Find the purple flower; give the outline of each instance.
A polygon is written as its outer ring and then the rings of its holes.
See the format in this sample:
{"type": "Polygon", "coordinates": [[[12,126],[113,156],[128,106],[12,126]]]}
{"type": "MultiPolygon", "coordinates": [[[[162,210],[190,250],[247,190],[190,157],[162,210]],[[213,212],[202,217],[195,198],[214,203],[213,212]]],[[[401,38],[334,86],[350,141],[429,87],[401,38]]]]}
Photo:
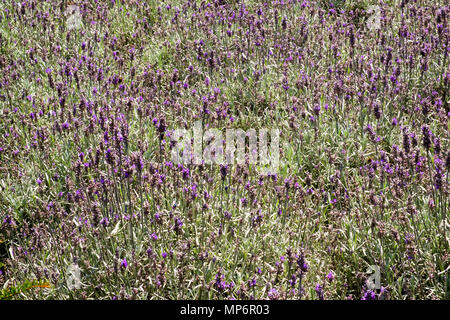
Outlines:
{"type": "Polygon", "coordinates": [[[375,292],[374,292],[371,290],[367,290],[363,296],[361,300],[375,300],[376,298],[375,292]]]}
{"type": "Polygon", "coordinates": [[[320,112],[321,108],[320,105],[316,105],[314,109],[314,113],[318,116],[320,112]]]}
{"type": "Polygon", "coordinates": [[[294,273],[289,281],[289,282],[292,287],[296,287],[295,286],[297,282],[297,279],[294,273]]]}
{"type": "Polygon", "coordinates": [[[431,132],[428,126],[424,126],[422,127],[423,139],[423,146],[428,150],[430,148],[431,144],[431,132]]]}
{"type": "Polygon", "coordinates": [[[279,299],[279,295],[278,291],[274,288],[273,288],[269,290],[268,295],[269,299],[271,300],[275,300],[279,299]]]}
{"type": "Polygon", "coordinates": [[[332,282],[334,278],[334,274],[330,271],[327,276],[326,276],[329,281],[332,282]]]}
{"type": "Polygon", "coordinates": [[[179,232],[182,228],[183,224],[183,222],[180,218],[176,217],[175,218],[175,225],[174,223],[173,229],[175,232],[179,232]]]}
{"type": "Polygon", "coordinates": [[[127,268],[128,266],[128,264],[126,258],[124,258],[121,263],[120,266],[124,268],[127,268]]]}
{"type": "Polygon", "coordinates": [[[324,299],[323,296],[323,287],[319,284],[317,284],[315,288],[315,290],[319,298],[319,300],[323,300],[324,299]]]}

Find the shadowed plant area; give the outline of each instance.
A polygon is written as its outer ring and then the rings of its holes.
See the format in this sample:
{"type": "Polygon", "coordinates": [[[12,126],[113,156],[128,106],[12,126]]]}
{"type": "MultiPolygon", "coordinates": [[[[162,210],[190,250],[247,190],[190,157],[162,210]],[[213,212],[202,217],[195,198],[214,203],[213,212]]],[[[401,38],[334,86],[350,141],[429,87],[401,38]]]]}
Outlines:
{"type": "MultiPolygon", "coordinates": [[[[435,0],[339,1],[278,0],[274,1],[118,1],[0,0],[0,299],[364,299],[450,299],[450,285],[448,196],[450,89],[448,2],[435,0]],[[280,156],[277,170],[265,174],[263,164],[250,162],[248,153],[244,163],[174,162],[174,133],[179,129],[190,131],[194,146],[199,137],[191,133],[196,124],[225,133],[227,129],[279,130],[279,148],[269,151],[280,156]]],[[[200,136],[200,146],[207,149],[218,144],[200,136]]]]}

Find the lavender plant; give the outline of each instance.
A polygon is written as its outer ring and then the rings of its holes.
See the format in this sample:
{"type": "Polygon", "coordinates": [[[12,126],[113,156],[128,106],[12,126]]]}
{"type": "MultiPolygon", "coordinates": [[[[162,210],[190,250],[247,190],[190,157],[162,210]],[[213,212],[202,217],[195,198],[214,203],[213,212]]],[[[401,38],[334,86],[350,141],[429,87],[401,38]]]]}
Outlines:
{"type": "MultiPolygon", "coordinates": [[[[270,1],[173,0],[169,1],[71,1],[1,0],[0,9],[0,284],[6,297],[14,299],[449,299],[450,295],[449,233],[448,202],[450,88],[448,2],[435,0],[341,1],[276,0],[270,1]],[[261,174],[262,165],[250,163],[173,162],[174,130],[193,128],[198,120],[204,129],[280,129],[279,171],[261,174]],[[378,266],[381,287],[371,287],[367,267],[378,266]]],[[[213,142],[200,140],[201,149],[213,142]]]]}

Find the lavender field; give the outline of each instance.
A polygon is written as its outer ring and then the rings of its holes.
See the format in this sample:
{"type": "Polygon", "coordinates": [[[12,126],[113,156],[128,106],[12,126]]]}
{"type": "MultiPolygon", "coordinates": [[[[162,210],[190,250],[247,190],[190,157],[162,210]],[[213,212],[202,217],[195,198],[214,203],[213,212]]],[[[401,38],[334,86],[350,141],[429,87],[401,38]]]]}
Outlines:
{"type": "Polygon", "coordinates": [[[297,0],[217,0],[129,1],[0,0],[0,299],[275,299],[329,300],[450,299],[449,153],[450,80],[449,53],[449,2],[442,0],[297,0]],[[239,147],[239,139],[225,139],[231,131],[244,133],[245,153],[241,158],[229,154],[230,146],[239,147]],[[267,131],[267,146],[260,134],[267,131]]]}

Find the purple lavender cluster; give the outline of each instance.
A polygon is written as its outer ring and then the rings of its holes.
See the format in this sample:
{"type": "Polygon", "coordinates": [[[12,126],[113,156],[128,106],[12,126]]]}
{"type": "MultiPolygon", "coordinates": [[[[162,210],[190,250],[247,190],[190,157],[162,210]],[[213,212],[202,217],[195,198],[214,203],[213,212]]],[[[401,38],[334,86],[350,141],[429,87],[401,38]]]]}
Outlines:
{"type": "MultiPolygon", "coordinates": [[[[1,1],[0,6],[0,241],[0,288],[15,288],[30,280],[48,281],[49,287],[31,289],[11,298],[24,299],[444,299],[449,297],[449,203],[448,199],[450,88],[448,2],[435,0],[349,1],[268,0],[264,1],[181,0],[167,1],[76,1],[1,1]],[[177,144],[172,135],[177,128],[189,130],[199,121],[204,129],[280,129],[280,138],[278,171],[265,174],[248,157],[244,164],[174,163],[170,157],[177,144]],[[68,286],[69,268],[75,264],[80,272],[80,286],[68,286]],[[366,266],[379,266],[375,288],[366,266]]],[[[213,142],[199,139],[203,149],[213,142]]]]}

